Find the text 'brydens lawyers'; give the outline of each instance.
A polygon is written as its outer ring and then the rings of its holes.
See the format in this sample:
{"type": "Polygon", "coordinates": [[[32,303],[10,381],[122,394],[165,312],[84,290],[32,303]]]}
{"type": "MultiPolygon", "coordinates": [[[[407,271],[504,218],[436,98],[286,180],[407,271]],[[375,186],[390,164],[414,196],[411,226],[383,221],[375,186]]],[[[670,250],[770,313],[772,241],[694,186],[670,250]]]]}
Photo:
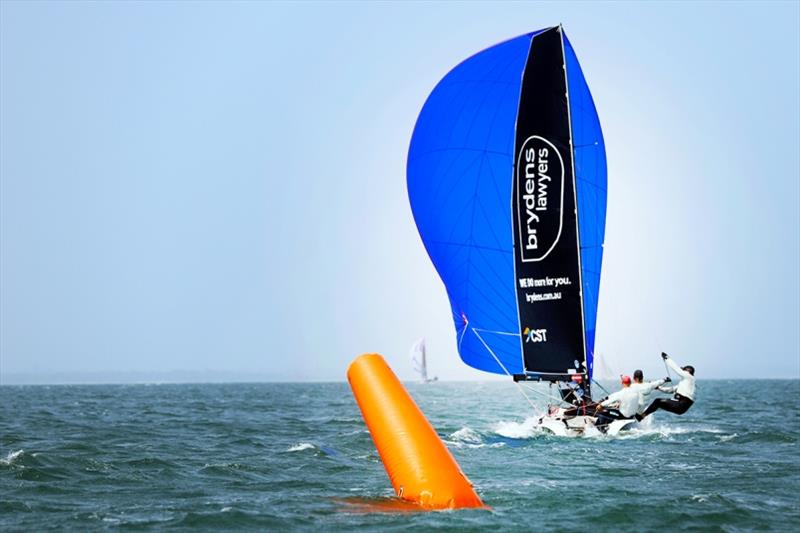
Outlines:
{"type": "Polygon", "coordinates": [[[540,215],[548,209],[548,185],[552,178],[548,175],[549,167],[548,159],[550,150],[546,147],[537,148],[529,148],[524,151],[525,159],[525,178],[524,193],[522,197],[526,212],[526,229],[525,250],[538,250],[538,238],[536,225],[540,222],[540,215]]]}

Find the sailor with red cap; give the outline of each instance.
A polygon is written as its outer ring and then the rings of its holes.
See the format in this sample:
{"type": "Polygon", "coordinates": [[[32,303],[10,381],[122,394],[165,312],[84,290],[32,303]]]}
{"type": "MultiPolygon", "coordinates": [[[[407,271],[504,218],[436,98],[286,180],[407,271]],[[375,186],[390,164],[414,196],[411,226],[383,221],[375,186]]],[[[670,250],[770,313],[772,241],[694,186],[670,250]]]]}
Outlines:
{"type": "Polygon", "coordinates": [[[622,389],[610,395],[598,405],[596,427],[604,431],[608,424],[615,420],[622,419],[629,419],[633,417],[637,414],[639,403],[639,392],[630,388],[631,380],[630,376],[624,375],[621,378],[622,389]]]}

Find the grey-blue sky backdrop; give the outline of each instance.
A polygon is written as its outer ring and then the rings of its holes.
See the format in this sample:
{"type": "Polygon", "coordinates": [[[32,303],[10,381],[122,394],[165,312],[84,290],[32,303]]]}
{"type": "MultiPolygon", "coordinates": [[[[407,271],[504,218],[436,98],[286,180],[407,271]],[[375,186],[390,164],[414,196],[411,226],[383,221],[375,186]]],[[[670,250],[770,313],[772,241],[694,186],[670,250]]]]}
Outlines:
{"type": "Polygon", "coordinates": [[[342,380],[349,360],[365,351],[381,351],[404,379],[412,377],[407,351],[416,337],[427,337],[432,372],[450,380],[487,378],[459,362],[446,294],[417,236],[405,190],[405,156],[416,117],[429,92],[446,72],[473,52],[519,34],[562,22],[576,50],[595,99],[607,142],[609,177],[608,225],[596,347],[615,371],[663,373],[658,353],[663,349],[697,366],[699,377],[800,376],[800,106],[800,9],[797,2],[661,3],[319,3],[3,2],[0,6],[0,381],[218,379],[342,380]]]}

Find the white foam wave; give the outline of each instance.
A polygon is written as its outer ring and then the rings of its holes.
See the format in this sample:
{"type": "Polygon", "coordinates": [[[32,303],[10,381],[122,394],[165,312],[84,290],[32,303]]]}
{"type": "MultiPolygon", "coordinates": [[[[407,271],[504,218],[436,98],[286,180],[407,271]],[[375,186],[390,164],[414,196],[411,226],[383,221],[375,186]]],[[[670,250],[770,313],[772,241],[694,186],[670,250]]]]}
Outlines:
{"type": "Polygon", "coordinates": [[[458,441],[443,439],[443,442],[449,447],[461,449],[462,448],[476,449],[485,447],[492,448],[497,448],[505,446],[505,443],[500,442],[492,443],[487,443],[481,442],[477,443],[458,441]]]}
{"type": "Polygon", "coordinates": [[[17,459],[21,457],[24,453],[24,450],[21,449],[13,452],[9,452],[5,459],[0,459],[0,464],[10,465],[17,459]]]}
{"type": "Polygon", "coordinates": [[[449,435],[448,438],[443,440],[448,446],[456,448],[481,448],[485,447],[494,448],[505,446],[505,443],[486,443],[484,438],[479,432],[468,427],[464,427],[449,435]]]}
{"type": "Polygon", "coordinates": [[[316,447],[312,444],[307,442],[301,442],[287,449],[288,452],[302,451],[303,450],[309,449],[313,449],[316,447]]]}
{"type": "MultiPolygon", "coordinates": [[[[654,436],[668,438],[677,435],[704,433],[718,435],[722,442],[728,441],[737,435],[724,435],[724,431],[712,426],[675,426],[657,423],[650,417],[615,436],[607,435],[590,426],[582,435],[572,435],[566,438],[582,437],[587,438],[620,439],[636,439],[654,436]]],[[[540,436],[544,433],[551,434],[539,425],[539,417],[528,417],[523,422],[511,421],[499,421],[492,428],[495,433],[500,436],[515,439],[528,439],[540,436]]],[[[458,432],[450,437],[455,437],[458,432]]]]}
{"type": "Polygon", "coordinates": [[[497,434],[504,437],[516,439],[524,439],[533,437],[540,433],[541,429],[538,423],[538,418],[534,417],[529,417],[522,422],[506,421],[501,421],[494,425],[493,431],[497,434]]]}
{"type": "Polygon", "coordinates": [[[482,442],[482,439],[479,433],[472,429],[468,427],[463,427],[449,436],[450,439],[454,441],[472,444],[477,444],[482,442]]]}
{"type": "Polygon", "coordinates": [[[674,435],[679,435],[703,433],[707,433],[720,435],[725,433],[718,428],[707,426],[674,426],[667,424],[657,424],[650,420],[645,420],[636,425],[629,431],[621,433],[621,436],[633,437],[634,438],[655,435],[662,437],[670,437],[674,435]]]}
{"type": "Polygon", "coordinates": [[[505,443],[493,443],[489,444],[485,443],[467,443],[459,441],[443,440],[444,443],[449,447],[461,449],[462,448],[466,448],[475,449],[487,447],[490,448],[497,448],[505,446],[505,443]]]}

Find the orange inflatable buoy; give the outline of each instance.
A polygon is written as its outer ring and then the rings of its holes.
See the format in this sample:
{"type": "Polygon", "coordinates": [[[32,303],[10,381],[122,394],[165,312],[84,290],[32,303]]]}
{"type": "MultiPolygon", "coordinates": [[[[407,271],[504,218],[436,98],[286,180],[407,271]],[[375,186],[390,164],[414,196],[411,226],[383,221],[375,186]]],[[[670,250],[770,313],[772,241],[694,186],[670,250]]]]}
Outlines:
{"type": "Polygon", "coordinates": [[[393,486],[399,498],[411,501],[430,509],[483,507],[483,504],[457,463],[424,415],[380,354],[364,354],[355,359],[348,368],[347,377],[368,428],[393,486]]]}

